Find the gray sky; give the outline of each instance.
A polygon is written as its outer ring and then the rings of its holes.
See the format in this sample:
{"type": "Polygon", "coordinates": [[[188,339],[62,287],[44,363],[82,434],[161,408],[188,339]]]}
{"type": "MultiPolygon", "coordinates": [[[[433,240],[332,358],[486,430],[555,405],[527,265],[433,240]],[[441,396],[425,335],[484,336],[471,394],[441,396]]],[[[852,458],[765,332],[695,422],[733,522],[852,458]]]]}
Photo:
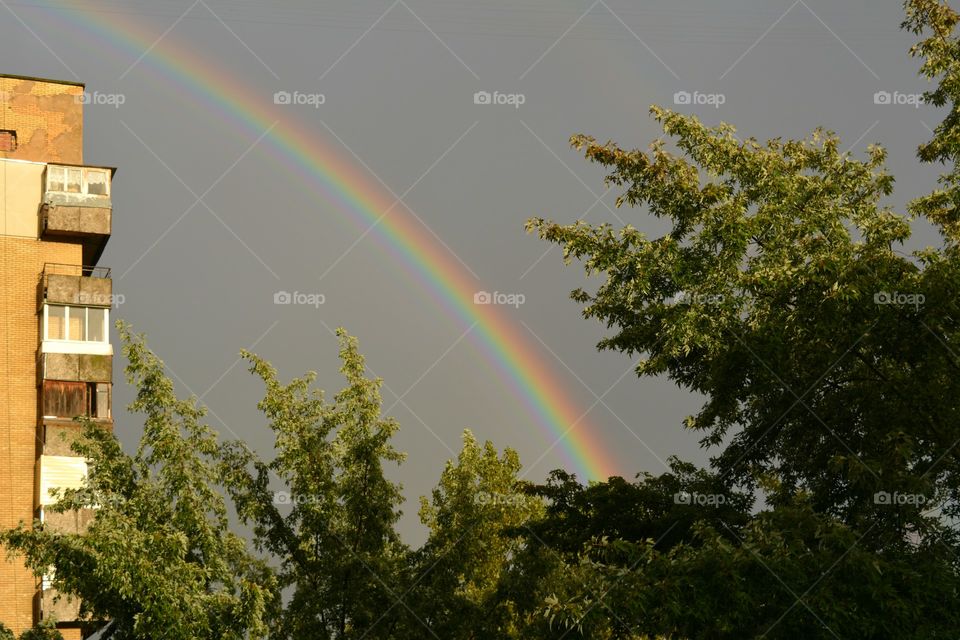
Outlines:
{"type": "MultiPolygon", "coordinates": [[[[106,102],[86,106],[86,162],[116,166],[113,237],[100,263],[114,269],[115,291],[126,296],[116,315],[130,321],[167,363],[184,393],[195,392],[212,409],[211,425],[268,453],[272,439],[254,407],[261,388],[236,360],[240,348],[251,348],[274,363],[285,378],[316,369],[319,386],[332,394],[340,388],[335,338],[326,329],[342,325],[359,338],[370,369],[385,379],[384,402],[403,426],[395,444],[410,456],[398,473],[408,496],[403,531],[418,538],[415,497],[429,492],[465,427],[498,445],[517,448],[535,481],[566,460],[490,360],[468,323],[446,311],[389,248],[391,242],[351,212],[279,162],[268,121],[242,127],[207,101],[188,78],[241,88],[236,108],[254,108],[311,144],[325,146],[382,195],[403,195],[393,215],[419,218],[448,256],[475,274],[476,289],[524,294],[525,304],[501,311],[552,371],[572,405],[587,413],[591,434],[622,474],[660,471],[671,454],[701,462],[709,457],[680,423],[699,403],[666,380],[636,379],[625,356],[594,351],[603,327],[583,320],[567,293],[585,282],[579,266],[563,267],[558,251],[522,232],[528,216],[631,224],[654,234],[663,228],[638,209],[611,211],[616,192],[605,194],[601,173],[566,145],[570,134],[581,132],[643,148],[659,133],[646,111],[652,103],[673,107],[677,91],[704,103],[675,106],[713,123],[728,121],[747,137],[800,137],[819,125],[837,131],[859,155],[870,142],[885,144],[896,181],[895,208],[933,186],[938,169],[917,165],[914,151],[940,119],[933,110],[908,104],[926,86],[906,52],[913,37],[899,31],[902,3],[892,0],[669,0],[645,2],[516,0],[488,2],[425,0],[257,3],[248,0],[0,1],[0,72],[82,80],[106,102]],[[324,294],[323,306],[278,306],[272,302],[277,290],[324,294]],[[477,91],[522,94],[522,106],[473,103],[477,91]],[[324,104],[273,104],[277,91],[323,94],[324,104]],[[171,51],[192,61],[184,76],[164,67],[171,51]],[[877,104],[874,95],[881,90],[903,104],[877,104]]],[[[119,383],[115,394],[117,434],[131,448],[140,436],[139,422],[118,409],[132,398],[130,389],[119,383]]],[[[936,241],[927,229],[919,229],[919,244],[936,241]]],[[[123,381],[120,357],[114,379],[123,381]]]]}

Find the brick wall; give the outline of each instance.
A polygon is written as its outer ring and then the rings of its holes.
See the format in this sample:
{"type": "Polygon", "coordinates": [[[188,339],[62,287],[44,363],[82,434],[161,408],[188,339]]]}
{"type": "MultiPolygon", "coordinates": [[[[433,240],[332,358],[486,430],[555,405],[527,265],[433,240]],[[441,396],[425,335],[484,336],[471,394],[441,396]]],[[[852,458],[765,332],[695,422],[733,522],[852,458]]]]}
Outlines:
{"type": "MultiPolygon", "coordinates": [[[[27,238],[0,236],[0,528],[15,527],[19,522],[32,523],[34,515],[34,483],[35,465],[38,455],[38,384],[36,367],[39,342],[38,295],[37,284],[45,262],[80,264],[82,248],[78,243],[44,241],[27,238]]],[[[19,562],[7,562],[0,558],[0,620],[17,633],[33,624],[33,605],[37,581],[19,562]]]]}
{"type": "Polygon", "coordinates": [[[82,86],[0,76],[0,130],[16,131],[17,145],[15,151],[0,151],[0,158],[10,158],[44,162],[61,162],[73,164],[82,164],[82,86]]]}

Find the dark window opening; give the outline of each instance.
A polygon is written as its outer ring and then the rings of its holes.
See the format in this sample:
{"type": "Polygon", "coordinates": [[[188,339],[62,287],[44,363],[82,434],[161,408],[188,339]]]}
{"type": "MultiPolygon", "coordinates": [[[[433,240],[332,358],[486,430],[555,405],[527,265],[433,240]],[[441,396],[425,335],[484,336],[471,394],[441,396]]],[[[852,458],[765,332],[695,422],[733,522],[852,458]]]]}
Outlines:
{"type": "Polygon", "coordinates": [[[17,140],[16,131],[12,130],[0,130],[0,152],[12,152],[17,150],[17,140]]]}
{"type": "Polygon", "coordinates": [[[111,385],[107,383],[99,383],[56,381],[47,380],[43,382],[42,401],[42,412],[45,417],[70,418],[81,416],[103,419],[109,419],[111,415],[111,385]]]}

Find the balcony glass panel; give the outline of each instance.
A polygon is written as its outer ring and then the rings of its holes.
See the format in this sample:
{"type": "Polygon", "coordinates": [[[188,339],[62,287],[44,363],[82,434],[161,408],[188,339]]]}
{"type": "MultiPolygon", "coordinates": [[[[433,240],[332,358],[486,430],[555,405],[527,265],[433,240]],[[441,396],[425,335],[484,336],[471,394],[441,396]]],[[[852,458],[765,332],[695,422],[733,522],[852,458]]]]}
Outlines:
{"type": "Polygon", "coordinates": [[[66,168],[62,167],[48,166],[47,171],[47,190],[52,191],[64,191],[65,177],[66,168]]]}
{"type": "Polygon", "coordinates": [[[66,307],[58,305],[47,305],[47,316],[46,339],[53,340],[66,340],[66,307]]]}
{"type": "Polygon", "coordinates": [[[81,307],[68,307],[68,323],[67,340],[84,340],[86,335],[86,309],[81,307]]]}
{"type": "Polygon", "coordinates": [[[68,168],[67,173],[67,178],[66,191],[70,193],[80,193],[82,184],[82,171],[78,168],[68,168]]]}
{"type": "Polygon", "coordinates": [[[87,188],[87,193],[93,195],[107,195],[107,188],[106,175],[105,171],[99,170],[87,170],[86,174],[87,188]]]}
{"type": "Polygon", "coordinates": [[[106,341],[105,330],[105,315],[103,309],[92,308],[88,310],[87,335],[86,339],[89,341],[101,342],[106,341]]]}
{"type": "Polygon", "coordinates": [[[46,340],[52,340],[74,342],[88,342],[107,343],[109,338],[107,332],[109,313],[108,309],[97,307],[69,306],[61,305],[46,305],[44,336],[46,340]]]}
{"type": "Polygon", "coordinates": [[[108,170],[97,167],[80,167],[48,165],[46,171],[46,191],[51,192],[76,194],[108,197],[110,190],[110,175],[108,170]]]}

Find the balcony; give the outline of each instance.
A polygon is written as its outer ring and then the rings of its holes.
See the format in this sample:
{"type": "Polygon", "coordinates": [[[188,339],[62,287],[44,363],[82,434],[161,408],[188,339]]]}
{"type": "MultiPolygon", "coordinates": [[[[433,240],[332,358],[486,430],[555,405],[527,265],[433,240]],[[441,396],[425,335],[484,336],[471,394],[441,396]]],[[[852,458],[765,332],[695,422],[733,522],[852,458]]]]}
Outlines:
{"type": "Polygon", "coordinates": [[[44,423],[61,423],[74,424],[74,418],[82,417],[97,421],[111,421],[111,384],[107,382],[87,382],[43,379],[40,396],[40,409],[44,423]]]}
{"type": "Polygon", "coordinates": [[[111,233],[112,204],[111,197],[111,180],[115,169],[104,167],[47,164],[43,178],[43,200],[41,206],[41,237],[67,236],[82,239],[84,251],[84,263],[96,264],[111,233]]]}
{"type": "MultiPolygon", "coordinates": [[[[60,629],[83,626],[80,614],[80,599],[62,593],[53,588],[53,577],[52,573],[41,578],[34,601],[36,620],[55,620],[60,629]]],[[[75,534],[85,534],[95,517],[95,509],[70,510],[60,514],[41,507],[38,508],[39,519],[44,530],[54,533],[75,534]]]]}
{"type": "Polygon", "coordinates": [[[77,305],[110,308],[113,300],[111,272],[110,268],[52,263],[45,263],[39,286],[39,304],[77,305]]]}
{"type": "Polygon", "coordinates": [[[35,596],[34,606],[37,620],[55,620],[59,628],[68,628],[79,626],[81,622],[80,613],[80,600],[63,594],[49,587],[50,580],[44,579],[40,589],[35,596]]]}
{"type": "MultiPolygon", "coordinates": [[[[95,517],[95,508],[85,508],[58,513],[48,508],[56,502],[50,494],[50,489],[80,489],[88,472],[87,462],[82,458],[71,455],[55,455],[43,454],[38,458],[36,473],[36,501],[38,518],[44,530],[52,533],[69,534],[85,534],[95,517]]],[[[80,622],[80,599],[62,594],[53,588],[53,575],[44,575],[34,600],[35,612],[38,620],[56,620],[58,626],[71,627],[80,622]]]]}

